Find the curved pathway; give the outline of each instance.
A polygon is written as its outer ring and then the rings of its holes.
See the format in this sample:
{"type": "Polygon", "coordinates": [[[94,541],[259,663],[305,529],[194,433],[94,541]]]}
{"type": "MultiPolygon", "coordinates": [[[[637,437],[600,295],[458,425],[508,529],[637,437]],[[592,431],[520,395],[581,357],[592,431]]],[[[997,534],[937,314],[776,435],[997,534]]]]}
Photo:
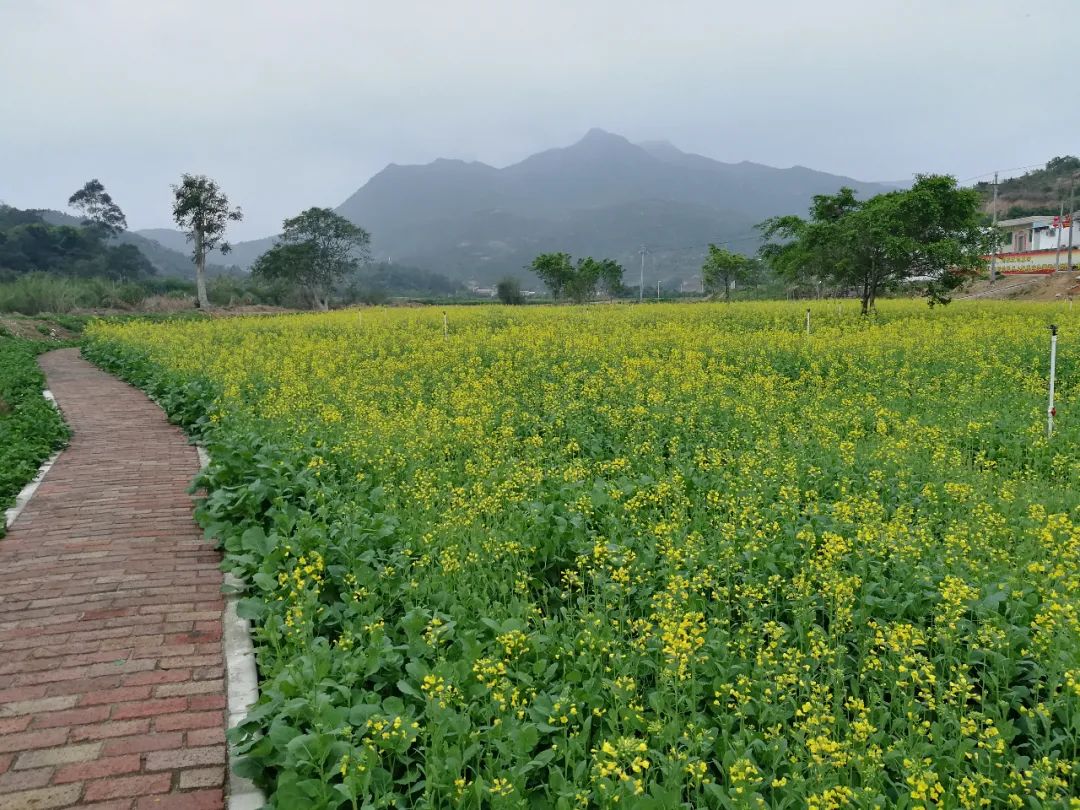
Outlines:
{"type": "Polygon", "coordinates": [[[84,361],[75,348],[46,353],[39,361],[74,436],[0,545],[0,810],[77,807],[116,810],[215,810],[222,807],[226,762],[220,558],[193,521],[187,486],[199,467],[196,451],[145,395],[84,361]]]}

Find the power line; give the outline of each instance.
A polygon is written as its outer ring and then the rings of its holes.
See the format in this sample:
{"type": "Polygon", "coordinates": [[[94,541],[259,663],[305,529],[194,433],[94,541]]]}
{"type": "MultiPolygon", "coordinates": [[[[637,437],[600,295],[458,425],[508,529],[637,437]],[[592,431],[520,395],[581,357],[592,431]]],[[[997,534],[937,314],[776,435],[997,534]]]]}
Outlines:
{"type": "Polygon", "coordinates": [[[962,179],[957,182],[962,183],[966,183],[970,181],[992,176],[998,173],[1005,173],[1015,171],[1026,170],[1036,168],[1042,168],[1046,165],[1043,163],[1017,167],[1000,170],[990,171],[985,173],[962,179]]]}

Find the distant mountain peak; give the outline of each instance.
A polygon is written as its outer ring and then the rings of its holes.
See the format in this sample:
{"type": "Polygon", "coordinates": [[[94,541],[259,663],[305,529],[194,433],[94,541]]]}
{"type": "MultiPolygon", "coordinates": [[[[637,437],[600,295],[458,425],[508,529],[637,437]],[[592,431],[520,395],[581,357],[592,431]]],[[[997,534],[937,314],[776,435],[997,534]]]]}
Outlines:
{"type": "MultiPolygon", "coordinates": [[[[421,165],[388,166],[337,207],[339,213],[371,231],[373,253],[461,278],[497,279],[501,274],[520,274],[538,253],[563,250],[577,256],[602,256],[629,263],[640,261],[640,245],[669,245],[662,272],[694,274],[700,267],[701,244],[738,237],[744,249],[753,250],[754,225],[772,215],[805,212],[814,194],[833,193],[843,185],[853,185],[861,193],[871,194],[884,189],[842,177],[799,169],[779,169],[752,163],[726,163],[680,149],[667,140],[655,139],[636,144],[619,134],[595,126],[574,142],[545,150],[500,168],[472,161],[442,159],[421,165]]],[[[231,260],[248,264],[264,246],[250,243],[234,245],[231,260]]]]}
{"type": "Polygon", "coordinates": [[[604,140],[609,139],[626,140],[622,136],[594,126],[587,131],[581,140],[604,140]]]}
{"type": "Polygon", "coordinates": [[[598,128],[592,128],[580,139],[568,148],[573,149],[578,147],[599,148],[620,148],[631,147],[636,148],[626,137],[598,128]]]}

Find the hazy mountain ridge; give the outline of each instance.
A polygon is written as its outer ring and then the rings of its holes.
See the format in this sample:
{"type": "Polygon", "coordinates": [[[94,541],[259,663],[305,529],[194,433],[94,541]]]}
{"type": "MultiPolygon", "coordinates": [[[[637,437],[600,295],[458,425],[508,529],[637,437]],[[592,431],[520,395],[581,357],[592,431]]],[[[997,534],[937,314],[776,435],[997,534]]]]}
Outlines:
{"type": "MultiPolygon", "coordinates": [[[[594,128],[573,145],[545,150],[505,167],[442,158],[423,165],[388,165],[335,209],[372,233],[372,256],[432,269],[458,279],[490,280],[509,272],[519,272],[539,252],[558,250],[616,258],[628,266],[636,262],[641,244],[647,245],[674,277],[695,272],[707,243],[731,240],[734,248],[750,253],[757,247],[753,226],[771,215],[805,212],[814,194],[832,193],[846,184],[865,196],[887,191],[891,186],[860,181],[799,166],[783,169],[750,162],[726,163],[681,150],[664,140],[635,144],[621,136],[594,128]]],[[[214,253],[214,260],[247,267],[274,242],[274,237],[236,243],[227,258],[214,253]]],[[[171,248],[176,240],[157,229],[140,232],[171,248]]]]}
{"type": "Polygon", "coordinates": [[[805,212],[813,194],[831,193],[846,184],[867,195],[887,191],[888,187],[798,167],[779,169],[749,162],[730,164],[682,151],[665,141],[634,144],[621,136],[594,129],[572,146],[546,150],[502,169],[458,161],[436,161],[425,166],[387,167],[341,205],[338,212],[372,230],[374,251],[454,275],[464,274],[485,278],[520,269],[539,251],[556,250],[611,256],[628,265],[635,261],[641,244],[667,249],[666,260],[675,275],[695,269],[706,242],[738,239],[736,249],[754,250],[753,226],[770,215],[805,212]]]}

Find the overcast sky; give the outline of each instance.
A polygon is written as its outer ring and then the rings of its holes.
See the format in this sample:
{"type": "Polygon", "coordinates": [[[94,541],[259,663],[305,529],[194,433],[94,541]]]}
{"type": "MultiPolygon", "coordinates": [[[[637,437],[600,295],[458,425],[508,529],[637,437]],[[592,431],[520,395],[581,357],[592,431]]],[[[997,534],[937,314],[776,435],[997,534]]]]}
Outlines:
{"type": "Polygon", "coordinates": [[[170,185],[185,171],[212,175],[246,215],[231,232],[236,239],[275,233],[282,219],[312,205],[336,206],[387,163],[416,163],[449,156],[505,166],[541,149],[569,144],[594,125],[636,140],[666,139],[686,150],[727,161],[750,160],[777,166],[799,164],[869,180],[896,180],[918,171],[945,171],[964,179],[990,171],[1041,163],[1058,154],[1080,154],[1080,88],[1075,87],[1077,17],[1059,4],[1026,4],[996,0],[780,0],[732,3],[725,0],[251,0],[0,0],[0,200],[21,207],[64,207],[67,197],[89,177],[101,178],[135,228],[170,226],[170,185]]]}

